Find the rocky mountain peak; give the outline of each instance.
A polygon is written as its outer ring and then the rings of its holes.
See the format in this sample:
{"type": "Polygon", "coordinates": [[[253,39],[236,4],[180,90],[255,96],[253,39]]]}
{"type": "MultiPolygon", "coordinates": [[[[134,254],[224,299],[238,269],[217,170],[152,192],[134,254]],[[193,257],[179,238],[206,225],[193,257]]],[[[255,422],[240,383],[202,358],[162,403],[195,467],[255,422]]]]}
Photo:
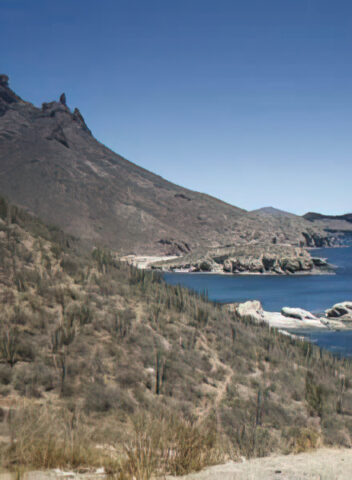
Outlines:
{"type": "Polygon", "coordinates": [[[0,74],[0,85],[6,87],[8,87],[9,79],[9,77],[5,74],[0,74]]]}
{"type": "Polygon", "coordinates": [[[4,115],[4,114],[7,110],[9,105],[13,103],[15,103],[21,101],[21,98],[14,93],[9,87],[9,77],[5,74],[0,74],[0,116],[4,115]]]}
{"type": "Polygon", "coordinates": [[[83,117],[79,109],[77,107],[74,109],[73,116],[73,120],[77,122],[82,128],[84,130],[91,135],[91,131],[90,130],[87,126],[83,117]]]}
{"type": "Polygon", "coordinates": [[[66,126],[73,120],[77,124],[87,133],[91,136],[91,131],[87,126],[83,117],[80,111],[77,107],[74,109],[73,113],[67,105],[66,94],[62,93],[59,98],[59,101],[47,102],[42,103],[42,112],[49,116],[49,117],[54,118],[59,122],[61,126],[66,126]]]}
{"type": "Polygon", "coordinates": [[[60,96],[59,100],[61,104],[65,105],[66,107],[66,97],[65,93],[62,93],[60,96]]]}

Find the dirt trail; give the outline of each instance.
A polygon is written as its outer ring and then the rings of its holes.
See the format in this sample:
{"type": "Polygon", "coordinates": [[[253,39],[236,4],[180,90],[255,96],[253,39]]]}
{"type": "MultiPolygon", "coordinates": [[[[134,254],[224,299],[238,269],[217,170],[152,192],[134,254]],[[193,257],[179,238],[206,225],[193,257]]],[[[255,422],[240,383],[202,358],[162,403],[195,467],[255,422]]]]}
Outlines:
{"type": "MultiPolygon", "coordinates": [[[[231,369],[227,374],[224,380],[220,386],[219,386],[214,399],[213,398],[213,402],[208,405],[207,408],[200,413],[200,420],[207,417],[212,411],[214,411],[218,414],[217,410],[226,393],[228,385],[230,384],[234,373],[231,369]]],[[[220,420],[218,417],[218,424],[220,424],[220,420]]]]}
{"type": "MultiPolygon", "coordinates": [[[[224,397],[225,397],[228,385],[231,383],[234,373],[232,369],[224,363],[220,361],[218,355],[212,352],[212,358],[213,368],[222,368],[226,373],[226,374],[222,382],[219,382],[216,393],[209,404],[204,408],[198,409],[199,422],[200,421],[205,418],[213,411],[217,412],[219,406],[224,397]]],[[[210,352],[207,340],[203,334],[200,335],[197,341],[197,345],[201,344],[205,352],[210,352]]],[[[220,421],[218,418],[218,426],[220,421]]]]}
{"type": "Polygon", "coordinates": [[[201,472],[181,477],[166,477],[170,480],[172,479],[185,480],[352,480],[352,449],[330,449],[324,448],[314,452],[304,453],[296,455],[282,455],[250,460],[239,463],[230,462],[226,464],[211,467],[201,472]]]}

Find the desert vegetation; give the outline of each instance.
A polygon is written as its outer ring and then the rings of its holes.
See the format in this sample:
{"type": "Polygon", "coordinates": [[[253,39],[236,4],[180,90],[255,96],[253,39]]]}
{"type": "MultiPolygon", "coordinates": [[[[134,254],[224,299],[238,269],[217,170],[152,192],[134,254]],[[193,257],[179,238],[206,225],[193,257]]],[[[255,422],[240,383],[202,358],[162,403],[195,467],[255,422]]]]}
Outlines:
{"type": "Polygon", "coordinates": [[[97,247],[92,250],[54,227],[50,227],[1,199],[0,204],[0,381],[0,450],[3,467],[13,469],[23,465],[31,468],[74,467],[103,467],[116,478],[148,479],[154,473],[185,474],[226,458],[264,456],[274,451],[299,452],[324,444],[351,446],[352,432],[352,409],[351,362],[347,359],[339,359],[313,345],[284,336],[266,326],[238,320],[227,309],[209,302],[206,297],[165,283],[159,273],[139,270],[119,260],[116,254],[97,247]]]}

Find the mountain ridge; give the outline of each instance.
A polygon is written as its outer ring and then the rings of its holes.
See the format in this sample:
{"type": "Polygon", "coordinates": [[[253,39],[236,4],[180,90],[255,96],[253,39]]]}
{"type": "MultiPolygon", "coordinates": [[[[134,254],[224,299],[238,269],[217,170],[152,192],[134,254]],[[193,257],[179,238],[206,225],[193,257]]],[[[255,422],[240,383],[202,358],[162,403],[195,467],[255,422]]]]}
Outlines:
{"type": "Polygon", "coordinates": [[[331,219],[332,220],[342,220],[347,221],[352,223],[352,213],[348,213],[341,215],[327,215],[314,212],[307,212],[303,217],[308,220],[314,221],[315,220],[331,219]]]}
{"type": "Polygon", "coordinates": [[[241,244],[252,242],[285,243],[304,246],[320,246],[330,243],[329,235],[324,229],[298,217],[282,223],[282,218],[265,219],[203,193],[195,192],[176,185],[120,156],[95,139],[77,108],[72,112],[67,105],[66,96],[62,94],[59,101],[43,103],[41,109],[25,101],[10,89],[8,76],[0,75],[0,191],[12,202],[28,210],[46,221],[57,224],[67,232],[94,244],[99,244],[125,253],[160,254],[185,254],[197,248],[206,246],[213,247],[241,244]]]}
{"type": "Polygon", "coordinates": [[[338,234],[342,239],[345,235],[350,236],[352,232],[352,213],[348,213],[343,215],[326,215],[314,212],[309,212],[302,217],[309,221],[314,225],[318,225],[322,226],[325,230],[334,234],[338,234]]]}

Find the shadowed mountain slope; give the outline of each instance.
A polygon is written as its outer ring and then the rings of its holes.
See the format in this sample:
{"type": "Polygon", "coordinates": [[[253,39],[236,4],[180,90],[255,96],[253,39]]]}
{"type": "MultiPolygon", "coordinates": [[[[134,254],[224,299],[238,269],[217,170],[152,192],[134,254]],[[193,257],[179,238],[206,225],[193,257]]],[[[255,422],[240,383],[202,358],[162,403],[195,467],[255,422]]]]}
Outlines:
{"type": "Polygon", "coordinates": [[[64,230],[85,240],[120,250],[125,253],[153,253],[174,254],[184,253],[202,246],[213,247],[257,241],[275,241],[306,245],[327,243],[326,232],[301,218],[282,226],[282,219],[273,217],[270,222],[259,215],[252,214],[207,195],[184,189],[128,161],[110,150],[93,137],[78,109],[71,111],[66,104],[66,96],[62,94],[59,102],[43,103],[41,109],[23,100],[9,88],[7,75],[0,75],[0,189],[11,201],[50,222],[60,225],[64,230]]]}
{"type": "Polygon", "coordinates": [[[306,220],[310,221],[314,225],[322,227],[328,231],[336,233],[349,234],[352,232],[352,213],[348,213],[343,215],[339,215],[335,216],[331,215],[325,215],[313,212],[309,212],[303,216],[306,220]]]}

